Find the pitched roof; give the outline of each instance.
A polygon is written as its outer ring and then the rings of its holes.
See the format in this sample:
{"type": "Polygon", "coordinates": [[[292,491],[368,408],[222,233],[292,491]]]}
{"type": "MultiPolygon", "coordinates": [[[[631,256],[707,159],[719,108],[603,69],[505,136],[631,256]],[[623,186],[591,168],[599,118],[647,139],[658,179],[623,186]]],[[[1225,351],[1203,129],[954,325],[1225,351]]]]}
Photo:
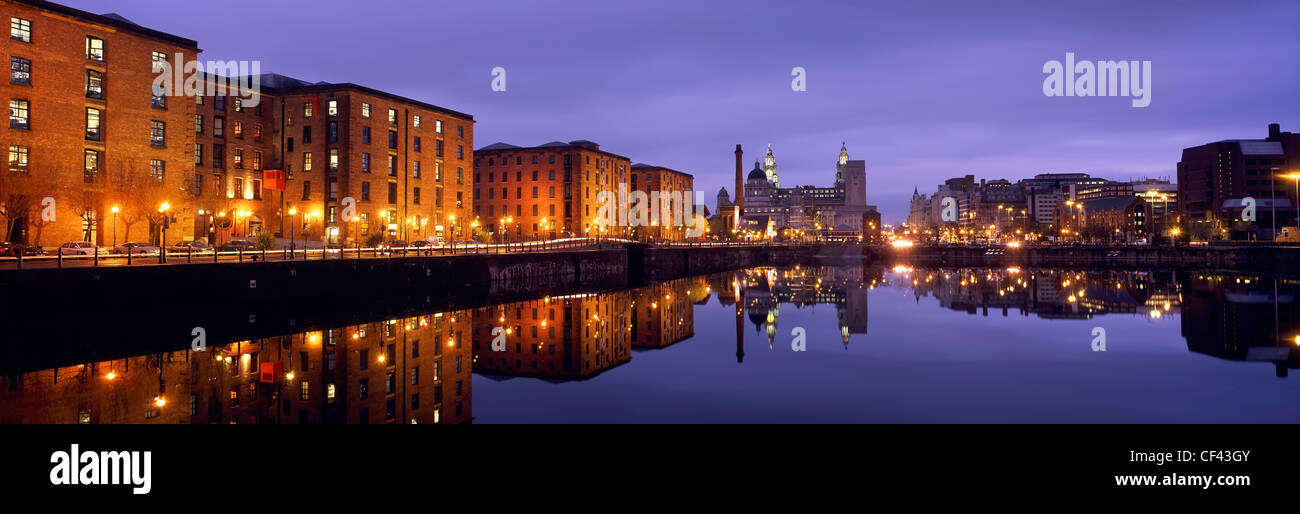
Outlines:
{"type": "Polygon", "coordinates": [[[517,149],[520,147],[502,142],[498,142],[481,148],[475,151],[489,151],[502,150],[517,149]]]}
{"type": "Polygon", "coordinates": [[[199,49],[196,41],[140,26],[119,15],[112,13],[104,15],[96,14],[55,3],[42,0],[17,0],[17,3],[25,4],[37,8],[116,28],[148,37],[168,42],[192,49],[199,49]]]}

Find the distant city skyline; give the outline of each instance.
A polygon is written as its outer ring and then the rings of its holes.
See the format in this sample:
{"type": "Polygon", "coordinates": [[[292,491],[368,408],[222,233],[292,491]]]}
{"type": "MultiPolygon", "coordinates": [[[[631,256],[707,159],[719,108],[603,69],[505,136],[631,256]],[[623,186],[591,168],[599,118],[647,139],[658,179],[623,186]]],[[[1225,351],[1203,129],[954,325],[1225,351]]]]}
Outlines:
{"type": "Polygon", "coordinates": [[[1288,64],[1300,51],[1300,42],[1282,21],[1300,19],[1300,4],[1276,0],[1240,5],[1215,2],[1103,3],[1069,6],[1014,2],[991,6],[946,1],[884,6],[732,2],[619,5],[596,2],[500,2],[494,8],[480,4],[374,3],[358,14],[316,3],[231,1],[200,13],[157,0],[127,0],[111,3],[65,0],[66,5],[96,13],[115,12],[137,24],[198,41],[204,60],[262,60],[262,70],[311,81],[354,82],[474,115],[476,148],[502,141],[523,145],[585,138],[632,160],[688,172],[710,203],[720,187],[731,191],[735,143],[745,146],[747,166],[771,143],[780,164],[783,184],[831,185],[840,143],[845,141],[851,158],[867,161],[867,203],[878,205],[887,224],[905,220],[912,189],[929,190],[947,178],[964,175],[1014,180],[1048,172],[1083,172],[1108,179],[1174,178],[1181,149],[1223,139],[1263,137],[1267,123],[1281,123],[1283,131],[1300,129],[1300,103],[1294,96],[1300,71],[1288,64]],[[1068,51],[1083,59],[1152,61],[1151,106],[1133,109],[1126,98],[1045,97],[1043,63],[1063,59],[1068,51]],[[507,91],[492,92],[490,71],[499,65],[507,71],[507,91]],[[792,67],[807,69],[807,92],[791,92],[792,67]],[[421,59],[437,59],[438,66],[420,66],[421,59]]]}

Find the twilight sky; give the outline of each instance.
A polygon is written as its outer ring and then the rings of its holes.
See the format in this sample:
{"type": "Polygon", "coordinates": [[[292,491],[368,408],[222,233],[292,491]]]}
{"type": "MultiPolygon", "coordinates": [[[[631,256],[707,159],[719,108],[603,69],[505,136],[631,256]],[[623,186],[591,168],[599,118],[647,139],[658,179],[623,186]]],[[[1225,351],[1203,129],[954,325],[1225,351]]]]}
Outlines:
{"type": "Polygon", "coordinates": [[[879,205],[887,223],[903,221],[913,186],[930,193],[945,178],[966,174],[1014,180],[1042,172],[1082,171],[1113,179],[1173,177],[1181,148],[1226,138],[1263,138],[1270,121],[1300,132],[1300,1],[1058,2],[942,2],[704,1],[455,1],[229,0],[196,8],[169,0],[60,1],[96,13],[116,12],[142,25],[199,41],[204,60],[261,60],[262,69],[310,81],[354,82],[475,115],[476,148],[500,141],[526,146],[557,140],[590,139],[619,155],[692,173],[711,206],[720,186],[732,190],[734,144],[745,145],[746,173],[768,144],[774,146],[783,185],[831,183],[841,140],[847,143],[851,158],[867,161],[867,202],[879,205]],[[1063,59],[1068,51],[1081,60],[1152,60],[1153,89],[1149,108],[1132,108],[1128,98],[1045,97],[1043,63],[1063,59]],[[507,92],[492,92],[490,70],[498,65],[507,69],[507,92]],[[791,91],[791,68],[807,69],[807,92],[791,91]]]}

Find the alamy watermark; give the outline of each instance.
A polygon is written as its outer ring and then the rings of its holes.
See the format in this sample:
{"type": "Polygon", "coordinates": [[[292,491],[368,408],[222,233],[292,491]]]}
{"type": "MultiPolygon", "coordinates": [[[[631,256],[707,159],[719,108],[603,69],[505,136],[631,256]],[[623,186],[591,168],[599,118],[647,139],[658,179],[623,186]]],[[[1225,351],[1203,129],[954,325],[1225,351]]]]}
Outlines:
{"type": "Polygon", "coordinates": [[[186,60],[183,53],[178,52],[174,56],[174,63],[160,58],[153,62],[153,69],[156,76],[153,82],[153,95],[158,96],[183,96],[187,97],[210,96],[226,96],[239,97],[243,107],[256,107],[260,102],[260,60],[246,61],[241,60],[213,61],[186,60]]]}
{"type": "Polygon", "coordinates": [[[708,228],[704,205],[694,203],[694,197],[704,198],[703,192],[683,191],[646,191],[630,190],[628,183],[620,183],[617,191],[605,189],[598,192],[597,197],[598,209],[595,217],[598,225],[613,227],[639,227],[662,226],[685,227],[685,237],[698,237],[704,234],[708,228]]]}
{"type": "Polygon", "coordinates": [[[1045,96],[1070,96],[1089,97],[1093,96],[1132,97],[1131,107],[1146,107],[1150,105],[1152,88],[1151,61],[1124,60],[1116,61],[1099,61],[1075,60],[1075,54],[1067,51],[1065,61],[1050,60],[1044,63],[1042,70],[1047,76],[1044,80],[1042,89],[1045,96]]]}

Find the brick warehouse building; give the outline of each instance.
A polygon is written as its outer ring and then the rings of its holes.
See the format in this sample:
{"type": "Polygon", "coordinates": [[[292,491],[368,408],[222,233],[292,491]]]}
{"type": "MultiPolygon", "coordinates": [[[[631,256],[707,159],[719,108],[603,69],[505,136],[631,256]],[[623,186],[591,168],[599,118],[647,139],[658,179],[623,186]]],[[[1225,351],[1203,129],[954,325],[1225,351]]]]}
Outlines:
{"type": "Polygon", "coordinates": [[[0,0],[10,20],[10,80],[3,83],[11,119],[0,140],[9,151],[9,170],[0,177],[4,240],[49,246],[86,239],[104,247],[129,240],[158,242],[162,203],[169,205],[167,242],[204,238],[213,243],[266,231],[296,238],[353,245],[374,234],[411,240],[453,233],[468,234],[462,223],[471,210],[469,174],[473,142],[473,116],[354,84],[309,83],[277,75],[261,75],[261,97],[255,108],[234,96],[209,97],[153,96],[154,63],[181,53],[186,61],[196,59],[200,51],[194,41],[143,28],[115,15],[97,15],[40,0],[0,0]],[[354,197],[359,221],[341,224],[342,199],[354,197]],[[264,170],[284,170],[285,192],[271,190],[264,170]],[[41,202],[47,196],[55,199],[54,222],[43,220],[41,202]]]}
{"type": "Polygon", "coordinates": [[[309,83],[280,75],[262,75],[262,100],[257,107],[244,108],[233,98],[210,97],[204,100],[195,119],[199,145],[194,150],[196,182],[206,181],[213,186],[198,197],[206,218],[196,223],[194,236],[223,240],[265,230],[298,239],[353,245],[372,237],[409,240],[440,236],[466,237],[471,203],[469,173],[474,121],[473,116],[354,84],[309,83]],[[272,190],[263,170],[282,169],[286,177],[284,191],[272,190]],[[358,220],[348,224],[342,221],[343,198],[354,198],[358,220]]]}
{"type": "Polygon", "coordinates": [[[693,204],[700,203],[693,189],[693,175],[664,167],[638,163],[631,166],[632,172],[630,176],[630,190],[641,191],[648,195],[653,191],[663,193],[687,193],[691,195],[689,201],[682,197],[684,205],[661,205],[660,219],[652,221],[652,227],[637,228],[637,235],[643,234],[654,240],[680,241],[686,239],[685,231],[693,213],[693,204]],[[678,210],[683,210],[681,224],[675,225],[674,216],[678,210]]]}
{"type": "Polygon", "coordinates": [[[629,182],[630,162],[628,158],[602,150],[596,142],[578,140],[567,143],[553,142],[534,147],[520,147],[504,143],[496,143],[474,151],[474,215],[484,228],[497,238],[504,223],[510,238],[542,238],[593,235],[628,235],[627,227],[607,227],[603,233],[601,225],[597,223],[598,195],[601,190],[617,190],[619,184],[629,182]]]}
{"type": "MultiPolygon", "coordinates": [[[[90,240],[102,245],[112,244],[114,219],[110,207],[117,204],[117,242],[126,241],[125,224],[132,225],[131,240],[149,240],[161,224],[160,203],[167,202],[180,211],[188,194],[195,105],[180,98],[155,97],[152,92],[155,61],[180,53],[193,60],[200,51],[195,41],[141,27],[115,15],[97,15],[47,2],[31,0],[0,0],[0,10],[10,25],[4,53],[10,64],[10,79],[0,83],[9,111],[9,122],[0,133],[0,144],[7,148],[8,168],[0,177],[5,240],[52,246],[68,241],[90,240]],[[46,197],[54,199],[52,212],[42,205],[46,197]]],[[[168,236],[179,237],[181,230],[173,224],[168,236]]]]}

